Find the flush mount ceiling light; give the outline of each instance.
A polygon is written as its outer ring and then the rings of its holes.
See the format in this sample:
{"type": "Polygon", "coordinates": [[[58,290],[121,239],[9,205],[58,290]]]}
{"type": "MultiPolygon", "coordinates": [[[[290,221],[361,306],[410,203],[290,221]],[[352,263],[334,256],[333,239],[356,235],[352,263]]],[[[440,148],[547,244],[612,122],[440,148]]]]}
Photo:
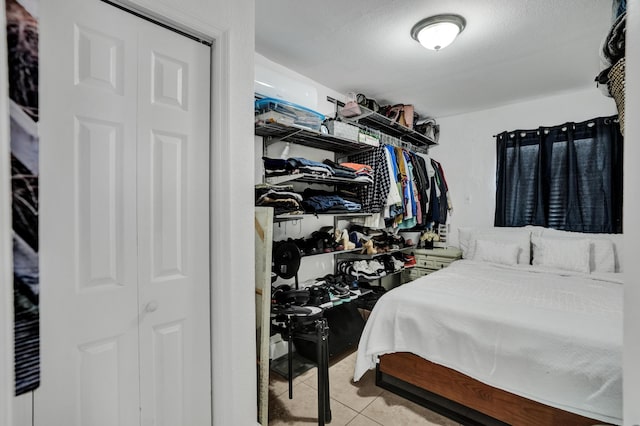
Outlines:
{"type": "Polygon", "coordinates": [[[465,28],[466,22],[462,16],[453,14],[443,14],[426,18],[417,23],[411,30],[411,36],[422,45],[426,48],[437,51],[451,44],[455,39],[465,28]]]}

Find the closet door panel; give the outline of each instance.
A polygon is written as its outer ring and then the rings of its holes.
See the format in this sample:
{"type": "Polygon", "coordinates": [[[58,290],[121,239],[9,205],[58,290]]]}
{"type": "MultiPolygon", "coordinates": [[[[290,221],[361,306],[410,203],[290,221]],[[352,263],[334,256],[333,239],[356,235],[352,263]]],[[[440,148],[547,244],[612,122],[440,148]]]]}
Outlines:
{"type": "Polygon", "coordinates": [[[139,286],[141,306],[140,337],[142,419],[144,425],[193,425],[210,423],[210,398],[209,253],[209,173],[209,90],[210,48],[177,34],[172,34],[159,43],[158,32],[162,30],[152,25],[140,26],[139,99],[138,198],[139,248],[139,286]]]}
{"type": "Polygon", "coordinates": [[[120,342],[117,338],[83,344],[79,348],[80,381],[79,386],[80,408],[80,424],[86,425],[105,426],[120,424],[119,389],[118,379],[119,365],[122,361],[119,356],[120,342]]]}
{"type": "Polygon", "coordinates": [[[158,424],[175,425],[185,425],[185,381],[184,373],[185,369],[184,348],[184,324],[182,320],[172,323],[164,324],[153,327],[153,332],[154,376],[155,383],[153,397],[155,409],[154,417],[159,420],[158,424]]]}
{"type": "Polygon", "coordinates": [[[78,224],[79,248],[79,288],[83,290],[105,286],[120,286],[125,285],[123,273],[125,247],[123,237],[125,228],[124,213],[125,202],[124,177],[119,171],[124,169],[124,152],[123,127],[122,123],[91,119],[84,117],[76,117],[76,130],[78,161],[78,182],[79,220],[78,224]]]}
{"type": "Polygon", "coordinates": [[[185,175],[186,171],[187,136],[154,131],[151,137],[150,160],[152,186],[150,203],[151,209],[151,225],[152,229],[150,245],[152,252],[150,256],[152,263],[152,278],[153,282],[169,279],[176,279],[186,276],[185,266],[184,262],[188,245],[186,238],[186,203],[185,194],[187,179],[185,175]]]}
{"type": "Polygon", "coordinates": [[[63,2],[41,2],[41,158],[41,213],[40,217],[41,253],[41,387],[35,391],[35,425],[139,425],[137,264],[136,255],[136,157],[137,39],[135,18],[99,1],[76,0],[63,2]],[[46,19],[55,15],[59,19],[46,19]]]}

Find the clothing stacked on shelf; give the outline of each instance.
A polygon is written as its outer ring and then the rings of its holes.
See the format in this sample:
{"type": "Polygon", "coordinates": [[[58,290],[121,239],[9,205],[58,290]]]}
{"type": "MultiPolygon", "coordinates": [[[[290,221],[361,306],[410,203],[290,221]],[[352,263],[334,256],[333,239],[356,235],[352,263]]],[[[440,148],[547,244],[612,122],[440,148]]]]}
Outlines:
{"type": "Polygon", "coordinates": [[[341,168],[350,170],[356,175],[355,180],[358,181],[365,182],[370,184],[374,182],[374,175],[373,170],[371,166],[366,164],[351,163],[345,162],[347,163],[340,163],[341,168]]]}
{"type": "Polygon", "coordinates": [[[322,163],[332,168],[336,177],[339,177],[356,180],[358,176],[354,170],[334,162],[334,161],[328,159],[324,159],[322,163]]]}
{"type": "Polygon", "coordinates": [[[302,205],[306,212],[311,213],[329,213],[352,212],[360,212],[362,208],[360,203],[355,199],[351,199],[346,195],[341,196],[342,192],[332,192],[308,188],[304,190],[303,195],[302,205]]]}
{"type": "Polygon", "coordinates": [[[274,207],[274,214],[302,214],[303,212],[302,204],[303,199],[302,195],[293,191],[293,187],[290,185],[278,185],[260,184],[255,186],[255,206],[274,207]]]}
{"type": "Polygon", "coordinates": [[[323,177],[330,177],[336,175],[333,169],[325,164],[300,157],[294,157],[286,159],[280,159],[264,157],[263,158],[266,176],[278,176],[292,174],[298,174],[302,173],[315,175],[323,177]]]}
{"type": "Polygon", "coordinates": [[[265,172],[265,176],[268,177],[301,174],[311,175],[323,178],[330,178],[335,177],[354,181],[354,182],[370,184],[374,180],[372,167],[366,164],[340,164],[328,159],[319,162],[300,157],[293,157],[286,159],[263,157],[265,172]]]}
{"type": "Polygon", "coordinates": [[[361,211],[361,205],[357,196],[354,192],[344,189],[339,189],[334,192],[308,188],[301,194],[293,191],[293,185],[282,185],[260,184],[255,186],[255,206],[273,207],[275,215],[289,214],[292,215],[307,213],[317,214],[324,213],[352,213],[361,211]]]}
{"type": "Polygon", "coordinates": [[[351,156],[348,159],[353,163],[369,164],[373,171],[374,183],[357,190],[362,200],[363,212],[372,213],[371,217],[362,219],[364,225],[371,228],[426,229],[446,223],[448,214],[452,209],[451,199],[442,164],[424,155],[402,148],[389,145],[383,145],[377,149],[351,156]]]}

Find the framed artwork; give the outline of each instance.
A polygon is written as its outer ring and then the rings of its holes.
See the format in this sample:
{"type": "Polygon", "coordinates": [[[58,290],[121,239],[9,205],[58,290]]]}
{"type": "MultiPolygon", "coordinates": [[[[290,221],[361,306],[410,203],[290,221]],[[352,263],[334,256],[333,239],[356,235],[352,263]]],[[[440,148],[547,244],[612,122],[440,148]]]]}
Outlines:
{"type": "Polygon", "coordinates": [[[39,241],[38,224],[39,196],[38,83],[38,41],[37,0],[6,0],[7,40],[10,106],[10,129],[12,200],[13,256],[15,331],[15,368],[16,396],[38,388],[40,379],[39,362],[40,357],[39,338],[39,241]]]}

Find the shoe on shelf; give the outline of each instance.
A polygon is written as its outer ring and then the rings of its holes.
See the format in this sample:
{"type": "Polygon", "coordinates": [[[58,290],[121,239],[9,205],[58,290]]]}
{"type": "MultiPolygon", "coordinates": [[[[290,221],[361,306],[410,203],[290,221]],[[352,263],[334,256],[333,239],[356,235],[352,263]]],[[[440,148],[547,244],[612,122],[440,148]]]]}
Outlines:
{"type": "Polygon", "coordinates": [[[350,293],[348,288],[346,287],[341,286],[341,285],[334,284],[329,286],[329,289],[332,294],[337,297],[342,298],[346,298],[350,297],[350,293]]]}
{"type": "Polygon", "coordinates": [[[407,268],[411,268],[416,266],[416,260],[414,255],[405,255],[404,258],[404,267],[407,268]]]}
{"type": "MultiPolygon", "coordinates": [[[[398,271],[404,268],[405,267],[405,263],[402,261],[394,257],[392,257],[393,267],[394,267],[394,271],[398,271]]],[[[414,260],[415,262],[415,259],[414,260]]]]}

